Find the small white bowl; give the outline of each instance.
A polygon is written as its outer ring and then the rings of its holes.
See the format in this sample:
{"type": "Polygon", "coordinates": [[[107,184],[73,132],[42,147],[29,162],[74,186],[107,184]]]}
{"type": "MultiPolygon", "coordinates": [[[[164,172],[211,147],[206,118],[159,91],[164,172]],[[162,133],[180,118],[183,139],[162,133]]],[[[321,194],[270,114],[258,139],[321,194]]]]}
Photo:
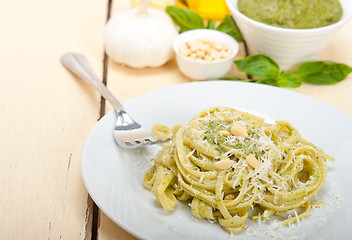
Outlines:
{"type": "Polygon", "coordinates": [[[190,30],[180,34],[174,42],[173,46],[176,56],[176,61],[179,68],[182,73],[188,77],[194,80],[200,80],[215,79],[220,78],[227,74],[231,68],[233,64],[234,58],[238,52],[239,46],[236,40],[229,35],[225,33],[219,31],[207,29],[197,29],[195,30],[190,30]],[[180,47],[192,40],[208,40],[217,42],[221,44],[230,48],[232,52],[228,58],[211,62],[192,59],[183,55],[179,52],[180,47]]]}
{"type": "Polygon", "coordinates": [[[309,61],[315,61],[326,47],[336,33],[352,16],[352,0],[340,0],[343,10],[343,15],[340,21],[331,25],[319,28],[307,29],[292,29],[276,27],[261,23],[249,18],[241,13],[238,9],[237,0],[225,0],[245,40],[251,55],[262,54],[270,57],[277,62],[281,69],[282,70],[295,70],[299,64],[309,61]]]}

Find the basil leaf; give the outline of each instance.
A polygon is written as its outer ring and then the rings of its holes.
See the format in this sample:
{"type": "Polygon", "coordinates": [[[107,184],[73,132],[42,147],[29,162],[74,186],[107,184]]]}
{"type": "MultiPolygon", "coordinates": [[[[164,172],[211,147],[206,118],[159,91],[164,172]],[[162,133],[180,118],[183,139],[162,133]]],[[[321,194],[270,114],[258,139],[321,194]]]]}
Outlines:
{"type": "Polygon", "coordinates": [[[257,83],[268,85],[275,86],[277,86],[277,79],[273,78],[268,78],[270,79],[261,79],[254,81],[257,83]]]}
{"type": "Polygon", "coordinates": [[[307,83],[323,85],[324,84],[334,84],[339,82],[343,80],[352,72],[352,68],[344,64],[327,61],[316,61],[314,62],[308,62],[301,65],[297,71],[302,81],[307,83]]]}
{"type": "Polygon", "coordinates": [[[207,22],[207,29],[215,29],[215,27],[216,21],[212,20],[209,19],[207,22]]]}
{"type": "Polygon", "coordinates": [[[258,77],[261,78],[270,78],[275,79],[279,73],[280,71],[278,64],[268,57],[263,55],[252,55],[254,56],[249,56],[244,58],[240,60],[235,61],[235,63],[240,71],[244,72],[252,76],[258,77]]]}
{"type": "Polygon", "coordinates": [[[228,34],[234,38],[239,42],[243,41],[243,37],[237,25],[232,17],[228,15],[226,15],[222,22],[219,25],[216,29],[217,30],[228,34]]]}
{"type": "Polygon", "coordinates": [[[300,78],[297,74],[293,73],[281,73],[277,78],[277,86],[280,87],[295,88],[299,87],[302,83],[301,79],[300,78]]]}
{"type": "Polygon", "coordinates": [[[180,33],[190,30],[195,29],[201,29],[205,28],[203,20],[198,14],[192,11],[182,8],[174,6],[168,6],[167,8],[166,6],[166,11],[173,20],[175,24],[179,26],[180,28],[180,33]]]}

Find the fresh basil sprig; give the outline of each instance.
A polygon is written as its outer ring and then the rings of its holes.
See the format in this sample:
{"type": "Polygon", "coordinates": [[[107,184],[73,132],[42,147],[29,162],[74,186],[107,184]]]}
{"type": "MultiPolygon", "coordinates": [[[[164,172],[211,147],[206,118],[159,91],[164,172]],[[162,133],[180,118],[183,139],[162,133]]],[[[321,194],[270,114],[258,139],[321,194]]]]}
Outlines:
{"type": "Polygon", "coordinates": [[[322,85],[323,84],[334,84],[343,80],[352,72],[352,68],[344,64],[327,61],[313,61],[302,64],[295,73],[289,72],[286,73],[281,71],[277,63],[270,58],[264,55],[252,55],[244,58],[240,60],[234,61],[240,71],[245,73],[254,78],[247,79],[231,78],[223,78],[226,80],[253,82],[276,86],[280,87],[295,88],[299,87],[303,82],[322,85]]]}
{"type": "Polygon", "coordinates": [[[255,77],[267,79],[274,78],[279,74],[280,70],[280,69],[277,63],[275,62],[270,58],[263,55],[254,55],[252,56],[246,57],[240,60],[236,61],[235,62],[239,70],[248,74],[255,77]]]}
{"type": "Polygon", "coordinates": [[[233,37],[236,41],[240,42],[244,40],[242,35],[236,23],[232,17],[233,16],[226,15],[224,19],[222,21],[215,29],[222,32],[226,33],[233,37]]]}
{"type": "Polygon", "coordinates": [[[321,61],[317,62],[308,62],[301,65],[297,71],[297,75],[301,78],[302,82],[304,82],[321,85],[326,84],[334,84],[339,82],[346,78],[352,71],[352,68],[344,64],[332,62],[333,61],[321,61]]]}
{"type": "Polygon", "coordinates": [[[174,23],[180,27],[180,33],[190,30],[195,29],[204,29],[205,27],[203,20],[198,14],[192,11],[178,7],[174,6],[168,6],[167,8],[166,6],[166,11],[170,16],[174,22],[174,23]]]}
{"type": "Polygon", "coordinates": [[[180,33],[190,30],[197,29],[212,29],[220,31],[228,34],[237,40],[239,42],[244,40],[241,33],[232,17],[228,15],[224,18],[218,26],[216,26],[216,21],[212,20],[208,20],[206,26],[203,20],[200,15],[195,12],[180,7],[174,6],[166,6],[166,11],[171,18],[173,19],[174,23],[180,27],[180,33]]]}

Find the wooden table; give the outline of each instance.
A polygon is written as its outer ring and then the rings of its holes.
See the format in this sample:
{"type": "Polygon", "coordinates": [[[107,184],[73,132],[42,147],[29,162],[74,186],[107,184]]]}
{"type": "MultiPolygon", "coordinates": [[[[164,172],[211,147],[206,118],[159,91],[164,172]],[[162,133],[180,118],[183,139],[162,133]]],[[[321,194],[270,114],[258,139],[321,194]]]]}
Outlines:
{"type": "MultiPolygon", "coordinates": [[[[86,190],[81,177],[80,164],[81,151],[86,137],[101,116],[112,109],[92,88],[66,70],[59,62],[60,56],[69,50],[84,53],[110,89],[120,100],[125,101],[147,91],[167,86],[189,82],[179,71],[174,60],[159,68],[150,68],[138,70],[122,66],[104,58],[103,37],[104,26],[108,16],[129,7],[129,0],[119,1],[68,0],[54,1],[33,0],[31,1],[20,0],[16,1],[3,1],[0,10],[1,35],[0,40],[1,51],[0,64],[0,132],[2,139],[0,143],[1,156],[0,181],[0,239],[136,239],[108,219],[94,204],[86,190]]],[[[347,79],[338,84],[329,86],[317,86],[305,84],[298,88],[291,90],[306,94],[330,104],[352,116],[352,74],[347,79]]],[[[320,58],[344,63],[352,66],[352,20],[336,36],[320,58]]],[[[242,76],[234,67],[231,71],[231,75],[242,76]]],[[[237,58],[244,57],[243,45],[237,58]]]]}

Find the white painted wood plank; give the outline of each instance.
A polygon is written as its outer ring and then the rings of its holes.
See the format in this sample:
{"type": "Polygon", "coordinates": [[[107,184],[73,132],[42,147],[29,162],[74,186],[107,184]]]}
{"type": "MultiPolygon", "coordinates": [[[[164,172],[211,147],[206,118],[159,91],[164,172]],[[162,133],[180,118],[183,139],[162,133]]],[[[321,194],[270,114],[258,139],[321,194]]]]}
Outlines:
{"type": "Polygon", "coordinates": [[[87,200],[87,194],[81,178],[80,157],[84,141],[99,117],[100,97],[94,90],[68,72],[59,62],[60,56],[67,51],[76,51],[86,54],[100,75],[102,71],[103,47],[103,29],[106,18],[107,1],[80,0],[74,1],[65,0],[59,1],[20,0],[16,1],[3,1],[0,10],[0,45],[1,49],[0,68],[0,136],[2,136],[0,143],[1,156],[0,161],[0,206],[1,212],[0,239],[84,239],[85,235],[87,200]]]}

